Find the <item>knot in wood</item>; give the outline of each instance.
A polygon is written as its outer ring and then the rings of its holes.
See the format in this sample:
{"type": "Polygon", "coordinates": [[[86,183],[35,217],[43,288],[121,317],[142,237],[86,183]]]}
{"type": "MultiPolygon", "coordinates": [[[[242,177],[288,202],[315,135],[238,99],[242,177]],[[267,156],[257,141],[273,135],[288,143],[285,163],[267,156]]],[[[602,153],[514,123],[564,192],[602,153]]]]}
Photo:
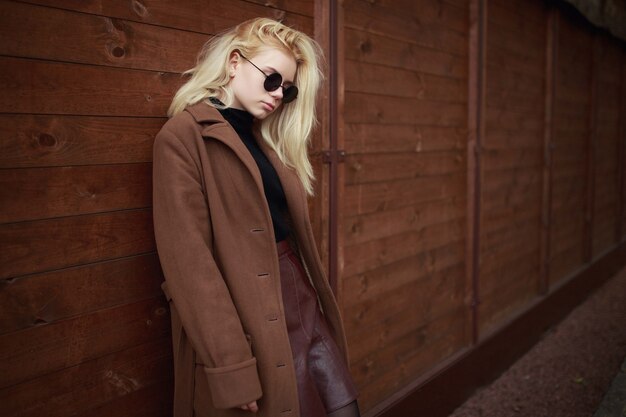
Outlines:
{"type": "Polygon", "coordinates": [[[372,48],[372,45],[369,39],[363,41],[359,44],[359,48],[361,52],[366,54],[371,52],[372,48]]]}
{"type": "Polygon", "coordinates": [[[136,14],[141,17],[144,18],[148,15],[148,11],[144,4],[137,0],[133,0],[132,3],[132,8],[135,13],[136,14]]]}
{"type": "Polygon", "coordinates": [[[48,147],[52,147],[56,145],[57,141],[55,137],[47,133],[41,133],[38,138],[38,143],[42,146],[48,147]]]}

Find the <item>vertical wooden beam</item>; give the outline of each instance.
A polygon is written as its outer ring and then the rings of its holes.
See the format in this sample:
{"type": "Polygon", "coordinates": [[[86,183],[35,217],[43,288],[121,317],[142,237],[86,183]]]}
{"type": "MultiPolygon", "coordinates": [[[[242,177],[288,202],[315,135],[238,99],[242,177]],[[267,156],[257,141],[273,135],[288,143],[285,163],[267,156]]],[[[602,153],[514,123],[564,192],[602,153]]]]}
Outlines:
{"type": "Polygon", "coordinates": [[[546,71],[544,121],[544,141],[543,145],[544,151],[542,193],[542,212],[540,252],[540,276],[538,286],[538,293],[542,295],[547,293],[549,288],[549,277],[551,250],[552,180],[552,159],[554,130],[553,113],[555,97],[555,74],[557,62],[558,40],[558,22],[559,14],[555,6],[550,5],[547,21],[546,52],[546,71]]]}
{"type": "Polygon", "coordinates": [[[615,239],[616,243],[621,243],[624,233],[623,227],[624,221],[625,194],[624,189],[626,180],[625,175],[626,156],[625,152],[626,144],[626,128],[624,118],[626,117],[625,113],[624,84],[624,73],[626,58],[626,54],[623,48],[621,48],[619,71],[620,71],[620,78],[618,116],[618,188],[618,209],[616,233],[615,239]]]}
{"type": "Polygon", "coordinates": [[[596,138],[597,84],[598,62],[598,54],[600,37],[594,28],[592,35],[593,36],[591,56],[591,64],[589,90],[588,131],[586,147],[586,190],[584,226],[584,262],[589,263],[593,258],[593,225],[594,211],[595,189],[595,154],[596,138]]]}
{"type": "Polygon", "coordinates": [[[466,261],[466,293],[470,297],[465,301],[469,302],[471,318],[467,323],[471,328],[471,340],[474,345],[479,340],[478,309],[480,303],[479,290],[480,255],[481,180],[481,166],[480,162],[481,144],[485,129],[484,121],[486,66],[486,44],[487,0],[470,0],[469,56],[468,93],[468,132],[467,155],[467,208],[466,261]]]}
{"type": "Polygon", "coordinates": [[[345,174],[341,163],[344,157],[343,110],[344,95],[343,60],[343,4],[337,0],[315,1],[315,26],[316,38],[325,52],[327,68],[326,73],[327,77],[322,96],[321,110],[324,116],[322,129],[325,133],[322,144],[324,162],[329,166],[327,171],[328,179],[327,215],[328,250],[328,273],[330,284],[341,306],[341,288],[340,281],[343,252],[343,236],[341,224],[342,200],[345,174]]]}

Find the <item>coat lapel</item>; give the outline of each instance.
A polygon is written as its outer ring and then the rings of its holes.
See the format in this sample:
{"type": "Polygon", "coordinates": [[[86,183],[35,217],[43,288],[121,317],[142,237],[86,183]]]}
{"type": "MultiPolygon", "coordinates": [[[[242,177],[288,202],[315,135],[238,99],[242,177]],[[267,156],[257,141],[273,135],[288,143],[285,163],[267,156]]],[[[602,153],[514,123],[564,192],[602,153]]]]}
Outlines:
{"type": "Polygon", "coordinates": [[[209,137],[220,141],[232,149],[244,164],[250,172],[262,196],[264,196],[264,189],[260,172],[254,159],[243,142],[232,127],[223,117],[218,110],[204,102],[201,102],[185,109],[195,118],[196,122],[204,126],[201,133],[204,138],[209,137]]]}

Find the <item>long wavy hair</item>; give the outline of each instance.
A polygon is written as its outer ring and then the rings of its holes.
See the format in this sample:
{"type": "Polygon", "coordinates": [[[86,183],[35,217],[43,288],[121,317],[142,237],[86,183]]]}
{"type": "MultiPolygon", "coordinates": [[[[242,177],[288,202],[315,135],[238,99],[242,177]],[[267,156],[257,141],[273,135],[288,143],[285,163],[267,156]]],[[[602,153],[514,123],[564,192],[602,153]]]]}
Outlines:
{"type": "Polygon", "coordinates": [[[308,194],[312,196],[314,175],[307,151],[311,133],[316,124],[316,96],[323,78],[320,64],[322,57],[321,49],[315,41],[305,34],[274,20],[266,18],[256,18],[244,22],[210,39],[203,47],[198,57],[196,66],[183,73],[192,77],[176,92],[168,111],[168,116],[172,117],[184,110],[187,106],[206,100],[210,97],[218,97],[227,108],[233,103],[233,94],[229,86],[229,58],[234,51],[240,51],[244,56],[253,57],[263,49],[278,48],[292,55],[296,59],[297,67],[294,83],[299,89],[298,98],[292,102],[280,106],[260,123],[260,132],[264,141],[273,149],[284,164],[294,169],[308,194]]]}

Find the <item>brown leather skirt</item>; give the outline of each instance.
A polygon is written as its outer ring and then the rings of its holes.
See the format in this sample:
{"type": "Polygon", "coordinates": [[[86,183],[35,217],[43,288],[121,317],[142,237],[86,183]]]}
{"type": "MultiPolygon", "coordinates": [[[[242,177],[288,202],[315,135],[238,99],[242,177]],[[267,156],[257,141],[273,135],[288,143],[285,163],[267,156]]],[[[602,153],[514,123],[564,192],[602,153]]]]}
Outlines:
{"type": "Polygon", "coordinates": [[[348,368],[339,349],[331,335],[324,317],[319,307],[316,293],[299,259],[286,240],[277,243],[278,249],[282,291],[286,320],[298,386],[301,417],[323,417],[357,399],[357,392],[348,368]]]}

